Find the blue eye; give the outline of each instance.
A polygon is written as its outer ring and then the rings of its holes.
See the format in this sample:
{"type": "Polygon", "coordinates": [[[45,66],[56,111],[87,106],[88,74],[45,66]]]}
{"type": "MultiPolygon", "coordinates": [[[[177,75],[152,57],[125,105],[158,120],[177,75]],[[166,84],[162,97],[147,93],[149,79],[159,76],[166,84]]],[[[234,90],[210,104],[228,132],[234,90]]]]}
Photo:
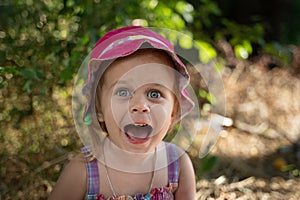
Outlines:
{"type": "Polygon", "coordinates": [[[116,91],[116,95],[120,96],[121,97],[125,97],[130,96],[130,91],[129,93],[128,89],[119,89],[116,91]]]}
{"type": "Polygon", "coordinates": [[[161,93],[159,91],[155,90],[152,90],[148,92],[147,96],[151,98],[156,98],[154,99],[159,98],[161,97],[161,93]]]}

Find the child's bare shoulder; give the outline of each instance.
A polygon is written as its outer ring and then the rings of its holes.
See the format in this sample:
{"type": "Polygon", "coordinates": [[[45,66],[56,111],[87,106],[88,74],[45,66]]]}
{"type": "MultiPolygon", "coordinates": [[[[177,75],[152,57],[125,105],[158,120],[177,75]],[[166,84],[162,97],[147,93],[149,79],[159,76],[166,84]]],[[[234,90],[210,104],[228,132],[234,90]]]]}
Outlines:
{"type": "MultiPolygon", "coordinates": [[[[66,166],[65,165],[65,170],[67,169],[72,171],[76,171],[81,170],[86,168],[86,160],[83,154],[79,153],[78,154],[74,156],[71,158],[70,159],[66,166]]],[[[84,173],[85,171],[85,170],[83,171],[84,173]]],[[[80,172],[82,173],[82,171],[80,172]]]]}
{"type": "Polygon", "coordinates": [[[176,145],[177,152],[179,156],[179,160],[186,159],[186,157],[189,157],[186,152],[185,150],[184,150],[180,147],[176,145]]]}
{"type": "Polygon", "coordinates": [[[85,193],[86,179],[86,172],[85,159],[83,155],[79,154],[72,158],[71,158],[67,165],[64,167],[63,171],[56,184],[56,185],[49,198],[50,200],[55,199],[55,200],[60,199],[83,199],[85,193]]]}
{"type": "Polygon", "coordinates": [[[70,158],[70,162],[73,162],[79,164],[85,164],[86,160],[85,156],[80,152],[81,153],[78,153],[70,158]]]}

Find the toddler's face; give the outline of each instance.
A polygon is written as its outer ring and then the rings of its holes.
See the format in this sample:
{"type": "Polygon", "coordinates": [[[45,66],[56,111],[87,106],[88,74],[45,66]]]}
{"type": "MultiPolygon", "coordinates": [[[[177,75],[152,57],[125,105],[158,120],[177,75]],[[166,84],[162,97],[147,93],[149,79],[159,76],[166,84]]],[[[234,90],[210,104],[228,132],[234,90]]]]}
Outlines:
{"type": "Polygon", "coordinates": [[[142,50],[142,51],[127,57],[119,59],[112,63],[104,73],[102,84],[98,90],[98,104],[99,120],[105,123],[109,139],[119,147],[127,151],[144,153],[153,150],[166,134],[176,114],[174,109],[175,101],[175,86],[176,82],[175,77],[175,71],[173,68],[173,64],[167,56],[161,52],[148,50],[142,50]]]}

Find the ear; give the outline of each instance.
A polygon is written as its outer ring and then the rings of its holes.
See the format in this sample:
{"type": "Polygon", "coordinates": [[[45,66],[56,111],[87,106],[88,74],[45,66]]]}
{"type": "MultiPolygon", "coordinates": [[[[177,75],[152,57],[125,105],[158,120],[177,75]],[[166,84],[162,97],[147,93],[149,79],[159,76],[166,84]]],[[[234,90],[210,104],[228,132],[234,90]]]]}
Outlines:
{"type": "Polygon", "coordinates": [[[104,118],[102,113],[100,112],[98,112],[96,113],[98,121],[100,122],[104,122],[104,118]]]}

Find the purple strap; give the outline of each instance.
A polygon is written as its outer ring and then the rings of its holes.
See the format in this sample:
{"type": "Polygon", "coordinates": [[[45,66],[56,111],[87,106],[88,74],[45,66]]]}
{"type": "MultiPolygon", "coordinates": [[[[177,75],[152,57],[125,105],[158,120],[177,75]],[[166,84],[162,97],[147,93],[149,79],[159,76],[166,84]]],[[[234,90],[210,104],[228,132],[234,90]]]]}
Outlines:
{"type": "Polygon", "coordinates": [[[99,179],[98,168],[97,159],[93,157],[90,147],[83,147],[82,150],[86,158],[87,174],[87,193],[88,195],[99,194],[99,185],[100,187],[99,179]]]}
{"type": "Polygon", "coordinates": [[[167,157],[169,165],[168,166],[168,177],[169,183],[178,183],[179,173],[179,160],[178,155],[177,148],[174,144],[166,142],[167,157]]]}

